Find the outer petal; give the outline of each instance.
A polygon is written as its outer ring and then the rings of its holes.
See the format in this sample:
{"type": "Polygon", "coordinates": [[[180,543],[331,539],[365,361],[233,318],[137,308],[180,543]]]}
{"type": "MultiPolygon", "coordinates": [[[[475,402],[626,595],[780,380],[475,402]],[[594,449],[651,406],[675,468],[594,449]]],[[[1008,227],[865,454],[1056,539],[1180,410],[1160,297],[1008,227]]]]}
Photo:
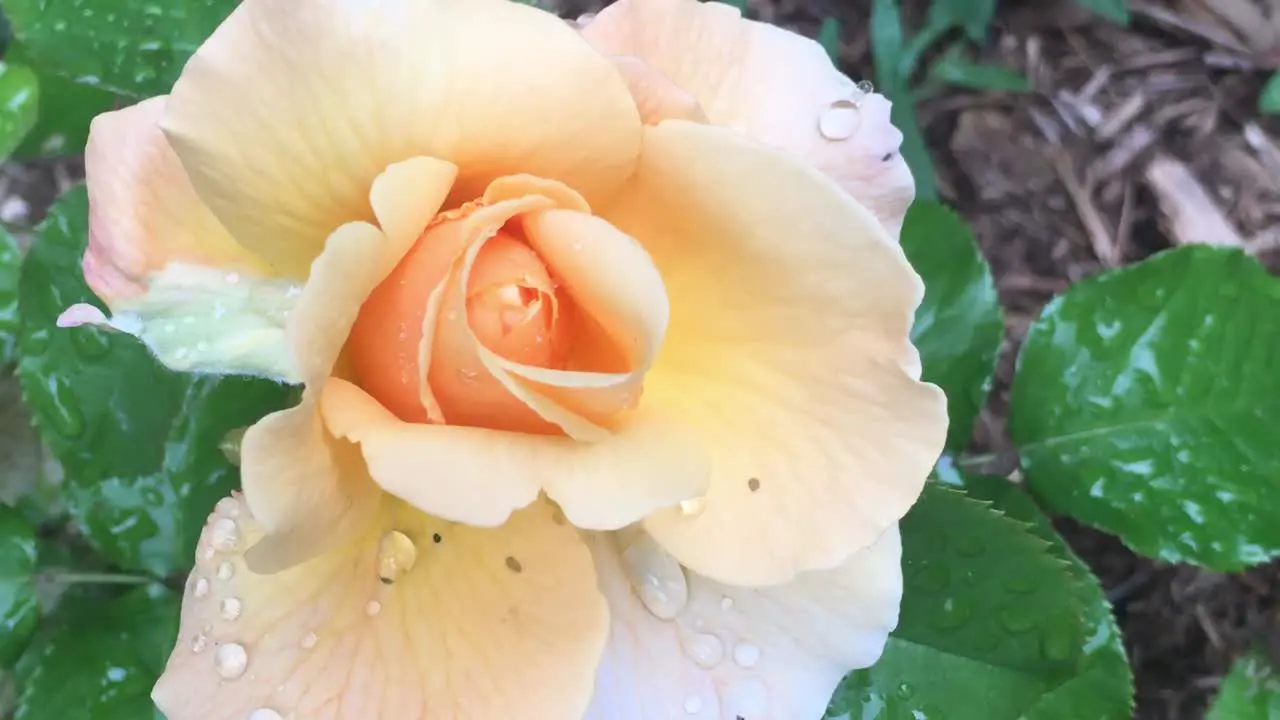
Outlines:
{"type": "Polygon", "coordinates": [[[373,219],[367,197],[372,179],[389,164],[420,154],[447,160],[462,168],[460,199],[476,198],[493,177],[525,172],[565,182],[591,199],[609,196],[629,173],[638,150],[640,121],[635,106],[615,69],[554,15],[505,0],[316,0],[303,13],[289,0],[246,0],[195,54],[174,87],[164,125],[198,192],[236,238],[285,273],[302,277],[328,235],[345,222],[373,219]]]}
{"type": "Polygon", "coordinates": [[[268,266],[236,243],[197,197],[176,155],[167,143],[158,123],[168,98],[155,97],[130,107],[97,116],[92,122],[85,160],[90,209],[89,245],[85,259],[85,277],[91,289],[114,309],[119,300],[145,292],[149,277],[172,263],[210,267],[250,275],[265,273],[268,266]]]}
{"type": "Polygon", "coordinates": [[[170,720],[242,720],[262,717],[316,720],[406,720],[580,717],[590,699],[593,677],[608,629],[608,610],[596,587],[590,554],[572,528],[553,523],[551,508],[540,504],[520,513],[501,529],[483,530],[436,521],[390,500],[370,531],[316,559],[279,575],[258,576],[244,562],[240,550],[261,533],[247,509],[233,500],[222,502],[206,527],[184,600],[181,635],[152,697],[170,720]]]}
{"type": "MultiPolygon", "coordinates": [[[[604,53],[639,57],[698,100],[711,123],[733,127],[758,139],[802,156],[838,182],[843,188],[870,208],[895,238],[899,234],[904,214],[914,195],[914,181],[899,151],[903,136],[889,121],[889,102],[882,95],[866,95],[832,65],[828,55],[816,42],[770,24],[744,20],[737,9],[727,5],[686,0],[620,0],[601,11],[583,30],[584,36],[604,53]]],[[[641,107],[652,108],[651,90],[670,96],[659,84],[632,83],[641,107]]]]}
{"type": "Polygon", "coordinates": [[[699,514],[667,509],[646,518],[646,528],[683,563],[699,573],[732,584],[769,584],[784,581],[801,571],[833,567],[872,542],[911,507],[942,448],[947,422],[942,391],[917,381],[918,359],[908,335],[923,286],[899,249],[866,210],[828,180],[785,154],[750,143],[724,129],[670,120],[647,131],[644,154],[633,183],[599,214],[642,243],[654,258],[670,294],[672,314],[666,344],[646,381],[645,403],[687,420],[711,449],[713,473],[705,507],[699,514]]]}
{"type": "Polygon", "coordinates": [[[896,626],[902,590],[899,535],[895,525],[878,541],[833,570],[803,574],[788,584],[762,589],[733,588],[690,573],[686,579],[687,605],[673,618],[663,620],[653,614],[640,598],[656,587],[645,573],[649,568],[674,566],[650,555],[652,543],[642,536],[625,539],[620,535],[594,535],[591,542],[602,589],[609,601],[612,625],[608,647],[597,678],[596,693],[585,720],[667,720],[674,717],[695,720],[819,720],[835,688],[847,671],[872,665],[881,654],[889,632],[896,626]]]}

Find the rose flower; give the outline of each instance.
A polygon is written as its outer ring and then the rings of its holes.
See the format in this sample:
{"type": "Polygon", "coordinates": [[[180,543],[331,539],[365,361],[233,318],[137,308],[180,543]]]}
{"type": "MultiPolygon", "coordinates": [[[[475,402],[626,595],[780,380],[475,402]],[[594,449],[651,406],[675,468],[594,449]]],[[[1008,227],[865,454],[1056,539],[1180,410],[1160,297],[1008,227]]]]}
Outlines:
{"type": "Polygon", "coordinates": [[[695,0],[623,0],[580,24],[505,0],[245,0],[196,52],[170,94],[96,118],[86,158],[91,214],[85,277],[113,314],[78,305],[61,324],[96,323],[136,335],[171,369],[250,374],[304,385],[301,402],[248,428],[240,448],[243,491],[221,501],[205,526],[184,599],[180,636],[153,698],[171,720],[374,719],[806,720],[818,718],[843,674],[876,661],[897,618],[901,592],[899,520],[913,503],[941,449],[947,423],[942,392],[923,382],[909,331],[923,288],[895,240],[914,190],[883,98],[841,76],[815,42],[695,0]]]}

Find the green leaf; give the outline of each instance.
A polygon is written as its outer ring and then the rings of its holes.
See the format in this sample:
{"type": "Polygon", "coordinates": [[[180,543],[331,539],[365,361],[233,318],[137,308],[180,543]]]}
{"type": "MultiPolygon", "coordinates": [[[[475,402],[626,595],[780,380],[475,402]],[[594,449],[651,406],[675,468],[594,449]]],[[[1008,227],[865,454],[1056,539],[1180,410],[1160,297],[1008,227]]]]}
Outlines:
{"type": "Polygon", "coordinates": [[[841,24],[836,18],[828,16],[823,19],[817,36],[817,40],[827,53],[833,62],[838,62],[841,49],[841,24]]]}
{"type": "Polygon", "coordinates": [[[1029,524],[1035,534],[1051,543],[1054,552],[1068,564],[1077,582],[1077,597],[1084,608],[1088,634],[1082,649],[1083,661],[1077,674],[1061,685],[1046,692],[1024,715],[1025,720],[1128,720],[1132,719],[1134,689],[1132,672],[1111,607],[1097,579],[1087,565],[1076,556],[1027,493],[1008,481],[998,477],[962,475],[942,462],[939,472],[940,481],[965,489],[969,496],[990,502],[1010,517],[1029,524]]]}
{"type": "Polygon", "coordinates": [[[1259,111],[1265,114],[1280,114],[1280,72],[1276,72],[1270,78],[1264,86],[1259,97],[1259,111]]]}
{"type": "Polygon", "coordinates": [[[5,9],[13,25],[15,35],[38,67],[112,93],[139,98],[163,94],[169,91],[189,57],[238,4],[238,0],[185,0],[181,2],[136,2],[132,0],[99,0],[90,9],[83,0],[6,0],[5,9]]]}
{"type": "Polygon", "coordinates": [[[996,9],[996,0],[933,0],[929,12],[928,25],[945,25],[963,28],[967,36],[975,42],[983,41],[996,9]]]}
{"type": "Polygon", "coordinates": [[[1220,687],[1217,697],[1206,715],[1206,720],[1274,720],[1280,717],[1280,674],[1263,658],[1255,656],[1245,656],[1236,661],[1220,687]]]}
{"type": "Polygon", "coordinates": [[[944,717],[954,720],[1016,720],[1033,707],[1048,692],[1076,674],[1085,640],[1078,584],[1070,567],[1056,556],[1050,545],[1019,523],[954,490],[931,484],[902,523],[904,590],[901,619],[878,664],[849,676],[833,701],[829,717],[898,720],[944,717]]]}
{"type": "Polygon", "coordinates": [[[36,563],[36,539],[34,529],[21,516],[17,510],[6,505],[0,505],[0,670],[9,668],[20,655],[36,626],[39,615],[39,607],[32,577],[36,563]]]}
{"type": "MultiPolygon", "coordinates": [[[[14,152],[15,156],[21,158],[48,156],[75,155],[83,152],[88,135],[89,123],[96,115],[113,109],[117,103],[117,96],[97,88],[81,84],[57,75],[46,73],[40,76],[40,89],[37,116],[34,126],[14,152]]],[[[4,58],[25,62],[26,52],[20,47],[11,47],[4,58]]]]}
{"type": "Polygon", "coordinates": [[[199,532],[214,503],[237,485],[238,473],[219,446],[229,431],[249,425],[267,413],[287,405],[295,390],[264,380],[241,377],[188,376],[167,371],[134,338],[89,327],[56,329],[55,317],[72,303],[97,301],[81,279],[80,261],[86,242],[87,196],[82,186],[66,193],[53,207],[23,265],[20,287],[20,305],[23,318],[19,372],[24,393],[43,437],[67,470],[67,503],[80,528],[102,553],[120,566],[163,575],[189,567],[199,532]]]}
{"type": "Polygon", "coordinates": [[[950,423],[946,448],[961,451],[969,441],[974,421],[985,402],[994,373],[996,360],[1003,336],[1003,319],[990,269],[978,248],[973,233],[955,213],[940,203],[917,200],[908,211],[902,233],[902,246],[908,258],[925,283],[925,297],[916,314],[911,338],[921,353],[924,379],[939,385],[947,394],[950,423]]]}
{"type": "Polygon", "coordinates": [[[936,80],[967,89],[979,91],[993,91],[1022,93],[1031,91],[1031,84],[1025,75],[1004,67],[974,62],[957,53],[946,53],[930,69],[931,76],[936,80]]]}
{"type": "Polygon", "coordinates": [[[148,585],[104,603],[93,599],[65,599],[49,628],[41,632],[16,668],[15,679],[20,691],[13,720],[51,720],[55,718],[91,718],[95,720],[136,720],[159,717],[150,698],[151,689],[162,671],[178,631],[179,597],[161,585],[148,585]]]}
{"type": "Polygon", "coordinates": [[[1130,23],[1131,17],[1127,5],[1127,0],[1076,0],[1079,5],[1097,14],[1102,17],[1122,26],[1126,26],[1130,23]]]}
{"type": "Polygon", "coordinates": [[[0,369],[15,360],[16,342],[19,327],[18,304],[18,286],[21,257],[20,251],[15,240],[7,231],[0,227],[0,369]]]}
{"type": "Polygon", "coordinates": [[[1170,562],[1192,562],[1223,571],[1238,570],[1280,553],[1280,527],[1272,509],[1280,506],[1280,445],[1275,438],[1280,423],[1280,374],[1276,373],[1276,351],[1280,346],[1280,285],[1255,260],[1236,250],[1199,246],[1165,251],[1140,264],[1087,279],[1050,303],[1030,329],[1023,345],[1012,392],[1009,430],[1019,449],[1029,488],[1055,513],[1065,514],[1120,536],[1134,551],[1170,562]]]}
{"type": "Polygon", "coordinates": [[[29,67],[11,62],[0,62],[0,160],[9,157],[21,143],[35,123],[40,93],[40,89],[36,74],[29,67]]]}

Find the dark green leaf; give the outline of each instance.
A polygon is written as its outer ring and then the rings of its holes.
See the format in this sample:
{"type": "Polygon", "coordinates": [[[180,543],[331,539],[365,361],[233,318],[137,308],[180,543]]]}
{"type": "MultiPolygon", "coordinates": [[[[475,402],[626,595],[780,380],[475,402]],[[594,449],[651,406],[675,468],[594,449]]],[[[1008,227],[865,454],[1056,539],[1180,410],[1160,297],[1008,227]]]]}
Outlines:
{"type": "Polygon", "coordinates": [[[163,669],[178,629],[179,598],[161,585],[148,585],[105,603],[87,599],[65,599],[49,628],[43,629],[19,663],[14,676],[20,691],[13,720],[44,720],[82,718],[97,720],[138,720],[158,717],[149,696],[152,688],[163,669]]]}
{"type": "Polygon", "coordinates": [[[1126,27],[1130,21],[1130,13],[1127,6],[1127,0],[1076,0],[1078,4],[1111,21],[1126,27]]]}
{"type": "Polygon", "coordinates": [[[1262,657],[1246,656],[1236,661],[1220,687],[1218,695],[1206,716],[1206,720],[1275,720],[1280,717],[1280,673],[1262,657]]]}
{"type": "Polygon", "coordinates": [[[1078,597],[1085,610],[1088,635],[1082,649],[1083,661],[1077,675],[1045,693],[1024,715],[1025,720],[1131,720],[1133,708],[1133,678],[1120,631],[1113,616],[1111,606],[1091,570],[1071,550],[1027,493],[1005,479],[986,476],[963,476],[941,462],[939,474],[942,481],[965,489],[969,496],[988,501],[1012,518],[1028,523],[1034,533],[1051,543],[1056,553],[1068,563],[1077,582],[1078,597]]]}
{"type": "Polygon", "coordinates": [[[40,68],[116,94],[141,98],[167,93],[189,57],[238,4],[238,0],[185,0],[181,2],[137,2],[133,0],[99,0],[91,5],[83,0],[6,0],[5,8],[13,25],[16,37],[40,68]]]}
{"type": "Polygon", "coordinates": [[[938,384],[947,394],[950,423],[946,448],[961,451],[969,440],[974,420],[985,402],[994,372],[996,359],[1003,335],[1002,315],[990,269],[978,249],[972,232],[954,212],[939,203],[919,200],[909,208],[902,233],[903,248],[916,271],[922,276],[926,287],[925,297],[916,314],[911,338],[921,353],[925,380],[938,384]]]}
{"type": "Polygon", "coordinates": [[[1270,78],[1265,85],[1259,97],[1259,111],[1266,114],[1280,114],[1280,72],[1276,72],[1270,78]]]}
{"type": "Polygon", "coordinates": [[[940,58],[930,69],[931,75],[938,81],[976,91],[1029,92],[1031,88],[1029,80],[1021,73],[999,66],[973,62],[957,53],[948,53],[940,58]]]}
{"type": "Polygon", "coordinates": [[[16,510],[0,503],[0,670],[9,668],[21,653],[35,628],[39,615],[39,608],[32,578],[36,562],[36,539],[34,529],[16,510]]]}
{"type": "MultiPolygon", "coordinates": [[[[41,75],[37,117],[34,126],[14,153],[17,158],[44,156],[74,155],[83,152],[91,119],[101,113],[113,109],[117,102],[116,96],[97,88],[80,84],[60,76],[46,73],[41,75]]],[[[25,53],[21,47],[12,47],[4,57],[25,61],[25,53]]]]}
{"type": "Polygon", "coordinates": [[[1050,509],[1119,535],[1135,551],[1170,562],[1190,561],[1223,571],[1237,570],[1280,553],[1280,530],[1273,509],[1280,506],[1280,375],[1275,370],[1280,338],[1280,283],[1241,251],[1201,246],[1165,251],[1140,264],[1090,278],[1050,303],[1029,331],[1022,349],[1011,398],[1010,433],[1019,447],[1028,484],[1050,509]]]}
{"type": "Polygon", "coordinates": [[[937,197],[935,172],[917,120],[909,90],[907,74],[900,72],[907,50],[904,44],[903,27],[897,0],[873,0],[870,24],[870,43],[875,68],[877,89],[893,102],[891,122],[904,134],[902,153],[915,178],[917,198],[932,199],[937,197]]]}
{"type": "Polygon", "coordinates": [[[947,25],[963,28],[967,36],[975,42],[980,42],[984,39],[995,12],[996,0],[933,0],[930,7],[928,24],[947,25]]]}
{"type": "Polygon", "coordinates": [[[9,62],[0,62],[0,160],[8,157],[21,143],[36,122],[40,91],[39,83],[35,73],[27,66],[9,62]]]}
{"type": "Polygon", "coordinates": [[[97,301],[81,279],[80,258],[86,243],[87,196],[82,187],[68,192],[51,210],[23,264],[19,301],[23,318],[20,371],[23,390],[44,438],[67,469],[67,495],[71,513],[86,535],[106,556],[123,567],[162,575],[188,568],[199,532],[214,503],[237,484],[237,472],[218,446],[229,431],[248,425],[288,402],[294,391],[272,382],[240,377],[197,377],[168,372],[133,338],[88,327],[56,329],[55,317],[72,303],[97,301]]]}
{"type": "Polygon", "coordinates": [[[21,256],[15,240],[6,230],[0,227],[0,369],[15,359],[16,341],[19,329],[18,300],[17,294],[21,256]]]}
{"type": "Polygon", "coordinates": [[[817,39],[834,63],[840,60],[841,43],[841,24],[835,17],[827,17],[823,19],[818,34],[817,39]]]}
{"type": "Polygon", "coordinates": [[[951,489],[929,485],[921,499],[902,522],[904,591],[901,619],[880,661],[874,667],[852,674],[837,693],[829,716],[897,720],[943,717],[953,720],[1014,720],[1033,708],[1045,694],[1076,674],[1085,640],[1078,584],[1071,569],[1048,544],[1019,523],[951,489]]]}

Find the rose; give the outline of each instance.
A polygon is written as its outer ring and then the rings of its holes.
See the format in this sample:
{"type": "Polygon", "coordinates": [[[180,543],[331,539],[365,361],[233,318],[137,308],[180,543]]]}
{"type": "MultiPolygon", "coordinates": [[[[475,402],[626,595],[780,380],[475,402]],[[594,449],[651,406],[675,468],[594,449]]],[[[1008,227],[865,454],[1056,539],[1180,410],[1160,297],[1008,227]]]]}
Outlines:
{"type": "Polygon", "coordinates": [[[908,331],[922,287],[893,240],[912,190],[883,101],[839,75],[812,42],[691,0],[623,0],[578,31],[545,12],[501,0],[314,0],[303,10],[283,0],[246,0],[195,54],[170,94],[96,119],[86,160],[92,214],[85,277],[114,315],[76,306],[62,323],[96,322],[138,335],[166,365],[182,370],[257,374],[305,384],[302,402],[249,428],[241,446],[243,492],[221,502],[204,529],[184,601],[181,636],[153,696],[169,718],[736,718],[818,718],[842,674],[875,662],[896,619],[901,586],[897,521],[912,503],[941,447],[946,423],[941,392],[922,382],[908,331]]]}

